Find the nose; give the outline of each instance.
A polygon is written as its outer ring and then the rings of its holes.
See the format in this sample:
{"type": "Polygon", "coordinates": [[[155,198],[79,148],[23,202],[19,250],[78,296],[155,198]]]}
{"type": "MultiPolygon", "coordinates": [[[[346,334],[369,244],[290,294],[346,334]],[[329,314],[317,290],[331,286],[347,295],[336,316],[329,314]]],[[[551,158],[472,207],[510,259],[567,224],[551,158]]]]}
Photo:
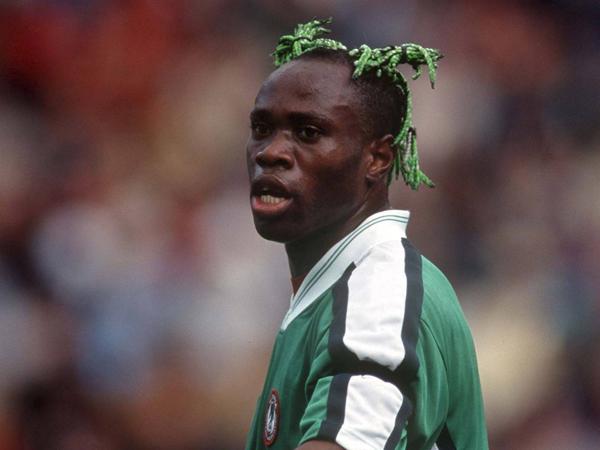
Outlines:
{"type": "Polygon", "coordinates": [[[256,163],[263,168],[270,167],[281,167],[287,169],[293,168],[293,155],[289,140],[286,138],[285,133],[280,132],[274,135],[272,139],[263,147],[258,151],[255,157],[256,163]]]}

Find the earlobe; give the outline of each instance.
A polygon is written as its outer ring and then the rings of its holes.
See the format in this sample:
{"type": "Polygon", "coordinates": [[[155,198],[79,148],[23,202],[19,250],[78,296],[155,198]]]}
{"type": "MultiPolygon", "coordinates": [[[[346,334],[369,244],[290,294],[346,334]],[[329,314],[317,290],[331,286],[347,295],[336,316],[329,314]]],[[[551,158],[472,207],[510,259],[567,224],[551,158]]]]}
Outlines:
{"type": "Polygon", "coordinates": [[[366,176],[367,180],[370,184],[374,184],[382,180],[385,182],[387,179],[387,174],[390,169],[394,159],[394,149],[392,148],[393,136],[389,134],[379,139],[372,141],[368,148],[369,156],[369,163],[366,176]]]}

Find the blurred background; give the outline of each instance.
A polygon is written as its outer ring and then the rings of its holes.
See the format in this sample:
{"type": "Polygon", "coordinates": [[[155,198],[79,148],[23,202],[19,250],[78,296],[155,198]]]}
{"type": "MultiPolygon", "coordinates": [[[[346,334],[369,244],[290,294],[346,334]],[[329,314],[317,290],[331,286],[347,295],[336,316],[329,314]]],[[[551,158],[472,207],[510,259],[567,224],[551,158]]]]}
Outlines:
{"type": "Polygon", "coordinates": [[[351,46],[415,41],[444,51],[434,92],[425,78],[412,83],[423,168],[437,182],[437,189],[412,193],[400,182],[393,186],[393,206],[413,211],[408,237],[452,280],[472,327],[478,352],[492,450],[597,450],[600,436],[600,6],[596,0],[513,1],[217,0],[2,0],[0,10],[0,450],[229,450],[242,448],[275,334],[289,302],[290,289],[284,248],[256,236],[249,211],[244,152],[254,94],[272,68],[269,56],[280,34],[313,17],[335,16],[334,36],[351,46]]]}

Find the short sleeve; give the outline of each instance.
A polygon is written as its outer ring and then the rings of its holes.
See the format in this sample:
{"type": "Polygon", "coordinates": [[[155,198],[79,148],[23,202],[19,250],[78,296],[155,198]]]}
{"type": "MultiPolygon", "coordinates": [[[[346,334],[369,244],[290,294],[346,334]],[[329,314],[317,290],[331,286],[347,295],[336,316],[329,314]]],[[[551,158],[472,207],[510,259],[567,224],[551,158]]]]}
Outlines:
{"type": "Polygon", "coordinates": [[[349,266],[343,275],[332,288],[332,308],[331,321],[316,346],[306,390],[309,401],[300,424],[303,442],[315,439],[335,442],[347,450],[391,450],[405,447],[406,435],[406,423],[413,409],[411,400],[406,393],[410,384],[416,377],[419,364],[416,349],[423,292],[420,255],[404,240],[387,242],[371,249],[364,257],[349,266]]]}

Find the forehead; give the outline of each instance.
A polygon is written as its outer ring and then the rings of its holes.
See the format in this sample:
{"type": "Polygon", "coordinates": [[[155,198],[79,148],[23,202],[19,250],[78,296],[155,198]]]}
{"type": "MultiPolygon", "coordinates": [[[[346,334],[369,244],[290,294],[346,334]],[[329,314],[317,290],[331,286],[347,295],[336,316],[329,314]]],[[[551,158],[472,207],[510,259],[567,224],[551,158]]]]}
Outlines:
{"type": "Polygon", "coordinates": [[[305,60],[299,59],[286,64],[272,73],[265,81],[259,91],[255,101],[255,110],[266,110],[276,113],[292,109],[298,111],[316,112],[334,119],[337,118],[344,119],[344,115],[353,114],[356,107],[356,95],[351,80],[351,69],[343,64],[324,60],[310,59],[305,60]]]}

